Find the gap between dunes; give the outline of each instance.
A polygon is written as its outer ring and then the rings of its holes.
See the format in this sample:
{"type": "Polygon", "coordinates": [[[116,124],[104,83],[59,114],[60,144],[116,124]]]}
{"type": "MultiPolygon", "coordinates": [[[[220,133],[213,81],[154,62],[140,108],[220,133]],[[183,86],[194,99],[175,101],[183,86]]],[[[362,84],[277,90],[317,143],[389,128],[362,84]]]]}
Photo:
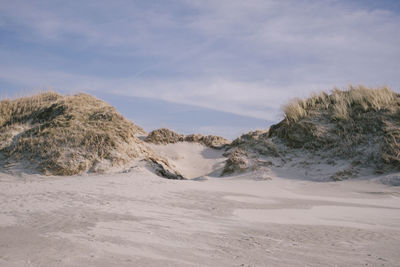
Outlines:
{"type": "Polygon", "coordinates": [[[162,144],[158,145],[152,144],[148,144],[157,154],[168,159],[169,163],[175,166],[175,169],[181,173],[185,178],[192,179],[210,175],[213,176],[219,176],[227,158],[223,156],[224,151],[210,148],[198,143],[180,142],[179,143],[169,144],[162,144]]]}

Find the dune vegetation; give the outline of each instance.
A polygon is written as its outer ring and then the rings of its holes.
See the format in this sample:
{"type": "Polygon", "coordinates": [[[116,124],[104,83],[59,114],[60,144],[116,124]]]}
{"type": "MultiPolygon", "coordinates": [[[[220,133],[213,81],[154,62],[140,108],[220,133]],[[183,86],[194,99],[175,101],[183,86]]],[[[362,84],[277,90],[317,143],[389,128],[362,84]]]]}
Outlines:
{"type": "Polygon", "coordinates": [[[145,141],[149,143],[160,144],[171,144],[181,142],[193,142],[202,144],[208,147],[217,149],[221,149],[225,147],[232,142],[224,138],[219,136],[209,135],[194,134],[184,135],[168,129],[166,128],[162,128],[153,131],[149,133],[145,139],[145,141]]]}
{"type": "Polygon", "coordinates": [[[145,134],[144,130],[126,119],[115,110],[115,108],[100,100],[86,94],[80,94],[69,96],[65,96],[52,92],[48,92],[29,97],[12,100],[7,99],[0,102],[0,154],[3,156],[3,168],[17,164],[24,168],[28,167],[48,175],[73,175],[88,171],[95,172],[103,172],[115,167],[121,166],[143,159],[153,165],[158,164],[157,168],[163,167],[168,168],[168,161],[157,156],[136,136],[145,134]]]}
{"type": "Polygon", "coordinates": [[[393,172],[400,169],[400,95],[386,87],[378,88],[368,88],[361,86],[352,86],[347,90],[334,89],[329,94],[324,92],[313,95],[306,99],[295,99],[284,106],[284,120],[270,127],[269,131],[256,131],[243,135],[231,142],[221,137],[211,135],[207,136],[197,134],[185,135],[164,128],[152,131],[147,136],[143,129],[123,117],[112,106],[87,94],[65,96],[52,92],[12,100],[8,99],[0,101],[0,163],[3,169],[17,168],[34,170],[49,175],[72,175],[87,172],[106,172],[143,161],[160,175],[168,178],[179,179],[183,178],[169,163],[167,159],[156,154],[147,144],[171,144],[181,142],[195,142],[216,149],[225,149],[226,162],[222,175],[267,168],[297,167],[307,175],[325,176],[337,180],[368,174],[393,172]],[[143,142],[138,136],[146,136],[143,142]]]}
{"type": "Polygon", "coordinates": [[[375,163],[378,170],[383,171],[387,168],[400,168],[400,148],[399,144],[400,138],[400,95],[392,91],[387,87],[372,89],[361,86],[355,87],[351,86],[348,91],[333,90],[331,94],[322,93],[311,97],[305,100],[295,100],[284,107],[285,119],[278,124],[271,127],[269,136],[276,136],[280,138],[290,147],[302,147],[313,150],[331,150],[335,156],[341,156],[349,158],[365,153],[365,163],[375,163]]]}
{"type": "MultiPolygon", "coordinates": [[[[348,176],[356,176],[360,168],[372,168],[375,172],[382,173],[400,169],[400,95],[385,87],[373,89],[362,86],[351,86],[348,90],[335,89],[329,94],[325,93],[315,94],[306,99],[295,99],[284,107],[285,118],[277,124],[271,126],[268,132],[263,133],[259,132],[243,136],[233,141],[229,156],[251,154],[250,158],[254,157],[258,159],[260,155],[275,158],[281,158],[283,163],[290,162],[290,156],[297,151],[301,151],[312,156],[316,156],[333,164],[337,160],[347,159],[351,166],[337,171],[331,178],[338,179],[348,176]],[[240,154],[236,149],[242,150],[240,154]]],[[[262,160],[257,163],[253,160],[246,168],[235,167],[243,170],[255,165],[266,164],[262,160]]],[[[232,159],[227,166],[227,171],[235,169],[231,164],[239,159],[232,159]]],[[[243,167],[243,158],[240,163],[243,167]]]]}

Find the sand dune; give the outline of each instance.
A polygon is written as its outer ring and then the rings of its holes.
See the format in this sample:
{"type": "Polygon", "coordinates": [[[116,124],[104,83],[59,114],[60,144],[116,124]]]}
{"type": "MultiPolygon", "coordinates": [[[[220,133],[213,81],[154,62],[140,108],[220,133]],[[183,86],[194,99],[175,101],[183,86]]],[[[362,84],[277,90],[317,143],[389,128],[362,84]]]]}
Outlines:
{"type": "Polygon", "coordinates": [[[161,145],[149,145],[160,156],[168,158],[169,163],[176,167],[174,168],[181,173],[185,177],[191,179],[201,177],[207,175],[219,175],[224,165],[226,159],[223,155],[223,151],[210,148],[200,144],[196,143],[181,142],[181,143],[161,145]]]}
{"type": "Polygon", "coordinates": [[[249,171],[263,167],[274,167],[283,171],[291,170],[309,179],[322,180],[341,180],[353,178],[400,171],[400,121],[398,115],[400,111],[400,95],[387,87],[375,88],[369,88],[361,86],[351,86],[346,90],[335,89],[328,93],[324,92],[312,95],[305,99],[295,99],[284,107],[284,119],[278,123],[271,126],[268,131],[254,131],[243,135],[232,141],[227,154],[229,158],[222,174],[228,174],[249,171]]]}
{"type": "Polygon", "coordinates": [[[146,137],[140,128],[119,115],[112,107],[87,95],[64,97],[52,94],[12,101],[2,101],[0,111],[6,115],[1,122],[0,161],[0,266],[306,266],[400,266],[400,187],[392,186],[400,184],[398,144],[399,131],[397,110],[400,96],[386,89],[379,91],[362,89],[317,96],[304,101],[297,101],[288,106],[285,120],[268,131],[256,131],[242,136],[232,142],[216,136],[181,135],[165,129],[154,131],[146,137]],[[48,176],[33,174],[28,170],[42,170],[23,164],[42,164],[47,158],[48,176]],[[336,146],[345,134],[357,155],[338,154],[337,148],[347,153],[347,142],[336,146]],[[155,174],[172,178],[189,178],[185,180],[163,179],[155,174]],[[89,102],[90,106],[76,105],[76,101],[89,102]],[[378,150],[369,145],[370,140],[375,140],[378,150]],[[370,114],[380,119],[378,127],[370,114]],[[363,127],[355,127],[357,121],[365,122],[363,127]],[[82,128],[91,133],[82,136],[82,128]],[[20,171],[12,172],[16,163],[20,171]],[[301,126],[304,131],[299,135],[297,129],[301,126]],[[74,146],[71,154],[71,135],[74,146]],[[338,119],[338,106],[342,112],[338,119]],[[69,174],[76,176],[51,176],[69,174]],[[98,163],[105,169],[97,169],[98,163]]]}
{"type": "MultiPolygon", "coordinates": [[[[0,173],[0,266],[367,266],[398,266],[400,239],[400,188],[362,179],[326,183],[281,178],[270,172],[271,180],[248,179],[245,175],[225,178],[209,176],[199,179],[182,181],[162,179],[144,167],[138,167],[126,173],[107,175],[94,175],[59,177],[22,174],[18,177],[0,173]]],[[[220,152],[198,144],[178,143],[151,147],[169,159],[181,171],[189,177],[198,177],[209,172],[218,171],[222,160],[220,152]]]]}

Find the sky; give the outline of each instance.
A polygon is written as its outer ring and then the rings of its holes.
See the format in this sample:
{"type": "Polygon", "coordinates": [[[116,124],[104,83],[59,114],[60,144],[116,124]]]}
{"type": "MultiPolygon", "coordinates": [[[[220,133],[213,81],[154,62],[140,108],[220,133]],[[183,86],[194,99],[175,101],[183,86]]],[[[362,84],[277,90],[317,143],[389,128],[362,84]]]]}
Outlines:
{"type": "Polygon", "coordinates": [[[38,0],[32,1],[0,0],[0,97],[15,97],[45,90],[52,90],[67,94],[86,92],[108,101],[130,119],[148,130],[160,127],[169,127],[185,133],[196,131],[207,134],[217,134],[232,138],[240,133],[259,128],[265,128],[283,118],[281,106],[296,97],[306,97],[312,92],[327,91],[336,87],[344,89],[350,84],[361,84],[373,87],[385,85],[400,93],[400,1],[396,0],[279,0],[204,0],[78,1],[38,0]]]}

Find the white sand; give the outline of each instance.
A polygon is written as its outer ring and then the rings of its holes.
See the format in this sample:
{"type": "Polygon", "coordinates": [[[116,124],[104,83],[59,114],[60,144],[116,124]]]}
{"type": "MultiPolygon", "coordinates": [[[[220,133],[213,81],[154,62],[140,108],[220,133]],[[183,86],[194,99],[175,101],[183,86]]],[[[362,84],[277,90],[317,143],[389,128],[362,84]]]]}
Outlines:
{"type": "MultiPolygon", "coordinates": [[[[0,174],[0,266],[400,266],[400,188],[387,186],[366,180],[338,182],[315,182],[272,177],[272,181],[237,178],[210,178],[200,181],[181,181],[161,179],[143,168],[138,168],[134,172],[114,175],[61,177],[47,177],[30,175],[14,176],[0,174]]],[[[193,177],[218,169],[220,158],[217,151],[208,160],[198,155],[210,155],[204,152],[203,148],[184,145],[160,147],[171,155],[176,152],[175,162],[183,171],[193,177]]]]}
{"type": "Polygon", "coordinates": [[[213,172],[223,168],[226,158],[222,156],[224,151],[209,148],[197,143],[181,142],[176,144],[158,145],[150,144],[151,148],[158,154],[167,158],[185,178],[196,178],[213,173],[213,172]]]}

